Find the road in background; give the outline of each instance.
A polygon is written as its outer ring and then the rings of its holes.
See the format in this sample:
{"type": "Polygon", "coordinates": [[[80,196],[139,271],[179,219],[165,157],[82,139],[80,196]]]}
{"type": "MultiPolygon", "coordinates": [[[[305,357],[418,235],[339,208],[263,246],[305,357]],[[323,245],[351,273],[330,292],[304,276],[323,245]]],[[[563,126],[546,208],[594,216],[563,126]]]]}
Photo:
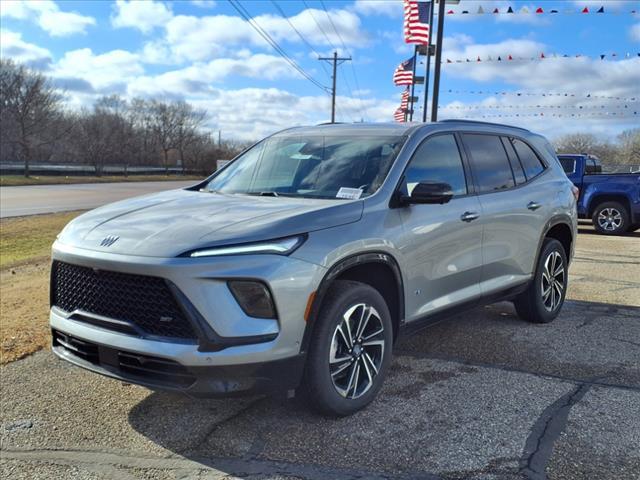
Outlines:
{"type": "Polygon", "coordinates": [[[175,189],[193,185],[195,181],[184,181],[130,182],[96,184],[50,185],[7,187],[0,188],[0,218],[31,215],[76,210],[84,210],[94,208],[109,203],[135,196],[166,190],[175,189]]]}

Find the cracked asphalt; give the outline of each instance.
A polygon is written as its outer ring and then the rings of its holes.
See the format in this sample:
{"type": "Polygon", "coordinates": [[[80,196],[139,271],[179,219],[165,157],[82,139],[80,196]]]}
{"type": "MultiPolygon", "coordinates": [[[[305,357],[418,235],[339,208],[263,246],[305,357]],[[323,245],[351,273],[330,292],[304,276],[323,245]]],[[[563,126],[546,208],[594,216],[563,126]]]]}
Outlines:
{"type": "Polygon", "coordinates": [[[309,411],[301,398],[258,397],[227,400],[192,400],[179,396],[155,392],[92,374],[57,360],[46,350],[2,368],[0,477],[15,479],[184,479],[390,479],[640,479],[640,235],[610,238],[596,235],[586,226],[579,236],[575,262],[571,267],[569,298],[559,318],[551,325],[531,325],[517,319],[510,303],[501,303],[467,312],[397,343],[393,368],[380,397],[367,409],[345,419],[325,419],[309,411]]]}

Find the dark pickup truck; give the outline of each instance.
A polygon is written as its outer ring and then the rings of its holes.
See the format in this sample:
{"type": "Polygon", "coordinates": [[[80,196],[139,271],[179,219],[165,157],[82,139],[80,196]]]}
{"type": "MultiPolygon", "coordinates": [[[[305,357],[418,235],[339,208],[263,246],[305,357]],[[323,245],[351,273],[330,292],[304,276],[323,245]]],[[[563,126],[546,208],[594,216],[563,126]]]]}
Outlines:
{"type": "Polygon", "coordinates": [[[596,156],[582,154],[562,154],[558,157],[567,176],[579,190],[578,211],[579,218],[586,218],[591,219],[596,230],[601,234],[617,235],[638,230],[640,226],[640,173],[622,173],[606,174],[602,173],[602,164],[596,156]]]}

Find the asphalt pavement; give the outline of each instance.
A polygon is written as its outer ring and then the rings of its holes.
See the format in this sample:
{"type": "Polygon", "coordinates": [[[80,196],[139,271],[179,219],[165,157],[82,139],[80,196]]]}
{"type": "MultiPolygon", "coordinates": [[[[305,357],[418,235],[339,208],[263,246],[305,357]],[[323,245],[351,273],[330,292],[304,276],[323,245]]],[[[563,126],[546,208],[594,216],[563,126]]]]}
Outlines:
{"type": "Polygon", "coordinates": [[[583,230],[570,276],[569,298],[560,315],[551,325],[532,325],[517,318],[511,304],[505,302],[467,312],[402,340],[395,346],[393,367],[379,398],[365,410],[345,419],[327,419],[309,411],[304,398],[261,397],[221,400],[193,400],[104,378],[55,359],[48,350],[4,366],[0,381],[2,386],[0,477],[16,479],[76,478],[81,479],[376,479],[636,479],[640,469],[640,236],[604,237],[583,230]]]}
{"type": "Polygon", "coordinates": [[[131,197],[165,190],[181,188],[195,184],[195,180],[185,181],[129,182],[58,185],[19,186],[15,187],[0,187],[0,218],[89,209],[113,202],[131,197]]]}

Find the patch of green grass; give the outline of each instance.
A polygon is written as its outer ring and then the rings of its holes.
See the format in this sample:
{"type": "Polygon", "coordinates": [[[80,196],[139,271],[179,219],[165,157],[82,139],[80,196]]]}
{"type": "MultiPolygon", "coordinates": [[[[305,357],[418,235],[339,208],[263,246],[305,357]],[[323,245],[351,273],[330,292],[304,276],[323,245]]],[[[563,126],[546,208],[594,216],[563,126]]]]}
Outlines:
{"type": "Polygon", "coordinates": [[[50,254],[50,248],[57,235],[68,222],[81,213],[80,211],[22,217],[0,219],[0,270],[21,264],[48,258],[50,254]]]}
{"type": "Polygon", "coordinates": [[[28,178],[18,175],[4,175],[0,176],[0,186],[48,185],[57,184],[101,183],[126,182],[157,181],[187,181],[191,180],[196,181],[201,180],[205,177],[190,175],[178,175],[172,174],[170,175],[134,175],[126,177],[121,175],[115,175],[96,177],[98,176],[32,176],[28,178]]]}

